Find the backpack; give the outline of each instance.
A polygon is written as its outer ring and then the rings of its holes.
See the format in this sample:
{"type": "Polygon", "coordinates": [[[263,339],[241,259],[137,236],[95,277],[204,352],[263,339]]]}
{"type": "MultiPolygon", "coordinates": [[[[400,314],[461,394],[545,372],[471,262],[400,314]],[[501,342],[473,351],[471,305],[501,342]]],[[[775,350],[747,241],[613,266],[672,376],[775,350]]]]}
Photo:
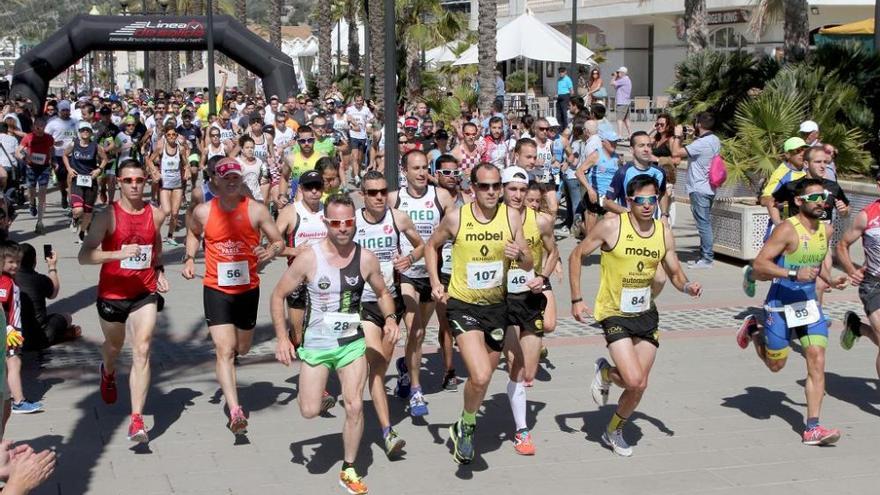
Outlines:
{"type": "Polygon", "coordinates": [[[713,191],[717,189],[723,185],[727,178],[727,169],[724,161],[720,154],[716,154],[710,161],[709,174],[709,184],[713,191]]]}

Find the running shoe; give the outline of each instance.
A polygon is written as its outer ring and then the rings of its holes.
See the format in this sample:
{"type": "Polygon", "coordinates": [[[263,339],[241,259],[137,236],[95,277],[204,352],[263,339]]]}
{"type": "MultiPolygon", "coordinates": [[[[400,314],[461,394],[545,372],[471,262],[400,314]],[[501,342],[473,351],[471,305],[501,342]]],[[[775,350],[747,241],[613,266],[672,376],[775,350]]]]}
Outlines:
{"type": "Polygon", "coordinates": [[[397,397],[405,399],[409,397],[411,388],[410,379],[408,373],[408,368],[403,357],[396,359],[395,366],[398,373],[398,378],[394,392],[397,397]]]}
{"type": "Polygon", "coordinates": [[[475,425],[463,424],[460,419],[449,427],[450,438],[453,443],[453,460],[458,464],[468,464],[472,461],[474,456],[473,439],[475,429],[475,425]]]}
{"type": "Polygon", "coordinates": [[[521,455],[526,455],[530,456],[535,454],[535,447],[532,441],[529,429],[521,429],[515,433],[514,440],[514,447],[516,452],[521,455]]]}
{"type": "Polygon", "coordinates": [[[591,395],[595,403],[600,406],[603,406],[607,404],[611,382],[602,378],[602,369],[610,369],[612,365],[603,357],[599,357],[594,364],[594,376],[590,387],[591,395]]]}
{"type": "Polygon", "coordinates": [[[338,400],[327,391],[325,390],[323,393],[321,403],[320,413],[324,414],[335,406],[338,400]]]}
{"type": "Polygon", "coordinates": [[[455,370],[450,370],[445,374],[442,385],[442,390],[449,392],[458,392],[458,380],[454,371],[455,370]]]}
{"type": "Polygon", "coordinates": [[[859,317],[854,311],[846,311],[844,318],[844,330],[840,336],[840,345],[845,350],[850,350],[854,345],[860,336],[860,332],[861,322],[859,317]]]}
{"type": "Polygon", "coordinates": [[[230,412],[230,419],[228,427],[234,435],[246,434],[247,430],[248,422],[244,414],[242,407],[238,406],[230,412]]]}
{"type": "Polygon", "coordinates": [[[569,237],[571,233],[569,228],[564,226],[555,230],[555,234],[562,237],[569,237]]]}
{"type": "Polygon", "coordinates": [[[736,341],[741,349],[746,349],[751,340],[751,336],[754,332],[758,331],[757,320],[753,314],[750,314],[745,317],[741,326],[736,334],[736,341]]]}
{"type": "Polygon", "coordinates": [[[145,428],[142,416],[139,414],[132,414],[128,431],[128,440],[138,443],[148,443],[149,439],[145,428]]]}
{"type": "Polygon", "coordinates": [[[693,269],[708,269],[713,268],[714,264],[713,261],[708,260],[704,259],[700,259],[693,263],[688,263],[688,268],[693,269]]]}
{"type": "Polygon", "coordinates": [[[803,431],[803,443],[806,445],[817,445],[819,446],[832,444],[838,441],[840,437],[840,432],[836,429],[826,429],[820,425],[812,429],[803,431]]]}
{"type": "Polygon", "coordinates": [[[30,414],[39,412],[43,410],[43,404],[40,402],[31,402],[23,399],[20,403],[12,403],[11,408],[11,414],[30,414]]]}
{"type": "Polygon", "coordinates": [[[632,449],[626,442],[623,437],[621,430],[616,430],[612,433],[604,432],[601,438],[606,447],[610,448],[615,454],[625,457],[628,457],[632,455],[632,449]]]}
{"type": "Polygon", "coordinates": [[[753,267],[751,265],[747,265],[742,268],[743,277],[742,284],[742,288],[745,294],[749,297],[754,297],[756,292],[756,283],[752,275],[753,271],[753,267]]]}
{"type": "Polygon", "coordinates": [[[384,438],[384,446],[387,458],[391,459],[399,455],[407,443],[401,438],[398,435],[392,428],[384,438]]]}
{"type": "Polygon", "coordinates": [[[428,415],[428,409],[427,404],[422,393],[417,391],[413,392],[409,398],[409,403],[410,415],[413,417],[420,417],[428,415]]]}
{"type": "Polygon", "coordinates": [[[99,367],[99,373],[101,378],[100,383],[100,391],[102,399],[106,404],[114,404],[117,399],[117,392],[115,376],[115,372],[112,374],[106,374],[103,363],[99,367]]]}
{"type": "Polygon", "coordinates": [[[353,495],[360,495],[369,493],[367,487],[353,467],[341,471],[339,484],[350,494],[353,495]]]}
{"type": "Polygon", "coordinates": [[[181,245],[181,244],[172,237],[167,237],[164,242],[166,246],[167,245],[173,247],[177,247],[181,245]]]}

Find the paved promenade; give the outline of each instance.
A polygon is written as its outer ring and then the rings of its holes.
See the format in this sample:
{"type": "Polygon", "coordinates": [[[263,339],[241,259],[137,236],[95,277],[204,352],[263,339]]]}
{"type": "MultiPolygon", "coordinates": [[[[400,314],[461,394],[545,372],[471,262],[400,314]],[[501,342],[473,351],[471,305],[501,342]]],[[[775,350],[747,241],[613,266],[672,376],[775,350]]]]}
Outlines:
{"type": "MultiPolygon", "coordinates": [[[[668,287],[657,302],[661,313],[662,343],[647,395],[624,435],[636,449],[632,459],[617,458],[598,443],[613,408],[597,408],[589,398],[588,385],[594,359],[606,352],[599,328],[574,322],[569,316],[567,281],[554,280],[560,316],[558,331],[546,340],[551,353],[529,394],[529,416],[538,452],[534,458],[517,457],[512,447],[513,424],[505,391],[504,367],[497,372],[478,421],[475,463],[459,468],[451,460],[447,428],[461,410],[461,393],[439,392],[441,367],[434,347],[436,330],[430,329],[423,370],[431,415],[416,422],[407,416],[402,400],[390,399],[392,420],[407,445],[405,458],[389,463],[379,445],[380,433],[368,394],[365,398],[366,426],[358,466],[373,494],[470,494],[601,493],[862,494],[875,492],[880,476],[875,466],[880,435],[880,386],[874,372],[875,348],[864,339],[849,353],[838,347],[839,322],[834,324],[828,358],[827,395],[823,409],[822,423],[842,429],[843,437],[835,447],[819,448],[802,446],[804,362],[795,353],[784,371],[773,375],[760,364],[752,350],[740,351],[732,335],[744,315],[757,310],[762,300],[745,298],[738,286],[741,263],[722,258],[712,270],[687,273],[706,287],[704,298],[695,301],[668,287]]],[[[7,436],[43,448],[56,448],[60,456],[56,473],[37,494],[220,494],[343,493],[336,480],[341,459],[342,406],[336,406],[326,417],[303,421],[296,402],[298,365],[286,368],[274,361],[274,345],[268,310],[268,297],[284,266],[278,261],[265,270],[254,352],[242,359],[238,371],[241,400],[251,419],[247,440],[237,442],[225,427],[222,397],[213,375],[213,351],[203,319],[200,283],[179,277],[181,247],[166,253],[165,264],[172,287],[156,333],[153,357],[153,383],[144,417],[152,439],[148,447],[134,447],[125,439],[129,397],[123,357],[119,403],[109,407],[99,399],[97,367],[101,338],[94,306],[98,268],[76,264],[77,247],[57,210],[58,195],[52,193],[47,235],[33,241],[39,253],[42,243],[51,241],[60,256],[61,295],[50,311],[72,311],[86,338],[29,360],[25,377],[28,398],[45,401],[47,412],[11,418],[7,436]]],[[[692,260],[697,237],[685,205],[680,205],[676,235],[680,257],[692,260]]],[[[827,312],[837,319],[848,309],[861,310],[853,288],[828,296],[827,312]]],[[[598,285],[598,255],[584,269],[585,300],[591,302],[598,285]]],[[[34,222],[24,210],[13,226],[13,239],[32,240],[34,222]]],[[[575,242],[567,239],[560,244],[566,260],[575,242]]],[[[620,389],[612,389],[613,402],[620,389]]]]}

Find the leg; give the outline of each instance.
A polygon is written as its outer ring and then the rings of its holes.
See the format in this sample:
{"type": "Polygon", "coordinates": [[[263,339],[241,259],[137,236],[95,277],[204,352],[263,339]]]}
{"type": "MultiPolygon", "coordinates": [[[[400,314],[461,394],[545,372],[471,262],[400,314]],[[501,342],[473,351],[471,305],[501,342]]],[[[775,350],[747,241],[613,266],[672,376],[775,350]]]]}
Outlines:
{"type": "Polygon", "coordinates": [[[805,355],[807,363],[807,376],[805,386],[805,391],[807,403],[807,418],[819,418],[823,399],[825,392],[825,347],[821,345],[810,345],[805,347],[805,355]]]}
{"type": "Polygon", "coordinates": [[[613,342],[608,346],[611,357],[615,365],[609,372],[609,378],[617,385],[625,389],[618,402],[617,415],[624,419],[628,418],[638,405],[647,386],[648,376],[656,355],[657,348],[650,342],[637,338],[625,339],[613,342]]]}
{"type": "Polygon", "coordinates": [[[552,290],[545,290],[543,293],[546,298],[547,302],[544,312],[543,325],[544,334],[551,333],[555,330],[557,323],[557,312],[555,295],[552,290]]]}
{"type": "Polygon", "coordinates": [[[151,342],[156,321],[157,313],[157,306],[154,302],[140,307],[129,315],[129,319],[132,329],[133,336],[132,347],[132,364],[130,372],[130,384],[132,408],[132,414],[142,414],[151,378],[150,357],[151,342]]]}
{"type": "Polygon", "coordinates": [[[464,409],[466,413],[476,414],[484,398],[491,380],[492,374],[497,365],[500,358],[500,353],[489,349],[486,344],[484,335],[482,330],[471,330],[458,335],[457,339],[461,355],[465,363],[469,376],[464,388],[464,409]]]}
{"type": "Polygon", "coordinates": [[[425,316],[429,317],[434,308],[433,303],[427,303],[423,304],[419,302],[419,295],[416,287],[408,283],[402,283],[401,288],[405,309],[404,319],[408,332],[405,350],[405,361],[409,371],[411,386],[413,390],[420,386],[419,380],[423,342],[425,337],[425,316]]]}
{"type": "MultiPolygon", "coordinates": [[[[159,205],[162,211],[166,215],[170,223],[171,209],[171,190],[161,189],[159,192],[159,205]]],[[[156,191],[157,187],[154,183],[153,189],[156,191]]]]}
{"type": "Polygon", "coordinates": [[[116,174],[106,175],[107,181],[107,192],[108,204],[113,202],[115,198],[117,183],[116,174]]]}
{"type": "Polygon", "coordinates": [[[362,397],[367,375],[367,360],[362,357],[337,370],[341,384],[346,416],[345,422],[343,427],[344,461],[348,463],[354,463],[356,459],[359,445],[363,433],[364,423],[362,401],[362,397]]]}
{"type": "Polygon", "coordinates": [[[22,385],[21,372],[22,364],[20,355],[11,356],[6,358],[7,372],[7,383],[9,388],[10,396],[15,404],[20,403],[25,399],[22,385]]]}
{"type": "Polygon", "coordinates": [[[298,308],[288,308],[288,313],[289,319],[293,333],[292,341],[297,347],[302,344],[303,338],[304,322],[305,310],[298,308]]]}
{"type": "Polygon", "coordinates": [[[172,237],[177,230],[179,213],[183,197],[183,188],[179,188],[171,191],[171,210],[169,222],[169,230],[168,237],[172,237]]]}
{"type": "Polygon", "coordinates": [[[99,321],[105,340],[101,348],[104,367],[107,374],[111,375],[116,372],[115,364],[118,357],[122,350],[124,343],[126,331],[126,323],[110,322],[99,317],[99,321]]]}
{"type": "Polygon", "coordinates": [[[236,328],[236,346],[235,351],[238,356],[242,356],[248,354],[252,346],[253,336],[254,332],[253,329],[246,329],[236,328]]]}
{"type": "Polygon", "coordinates": [[[236,374],[234,365],[234,361],[237,345],[236,327],[232,324],[222,324],[208,327],[215,346],[216,362],[216,367],[215,372],[228,406],[231,411],[239,406],[236,384],[236,374]]]}
{"type": "Polygon", "coordinates": [[[537,370],[540,357],[542,342],[542,338],[531,332],[526,331],[521,333],[519,338],[519,342],[522,352],[523,379],[526,383],[530,383],[534,381],[537,370]]]}
{"type": "Polygon", "coordinates": [[[690,195],[692,213],[700,236],[700,249],[701,259],[711,263],[714,259],[713,242],[713,235],[710,216],[712,203],[714,196],[693,192],[690,195]]]}
{"type": "Polygon", "coordinates": [[[449,322],[446,313],[446,304],[439,302],[436,304],[438,323],[438,337],[440,348],[441,359],[443,363],[445,373],[454,372],[453,355],[453,339],[449,322]]]}
{"type": "MultiPolygon", "coordinates": [[[[876,345],[880,348],[880,310],[876,310],[869,315],[870,327],[863,324],[861,328],[861,334],[867,337],[876,345]]],[[[875,364],[878,376],[880,378],[880,351],[878,351],[878,355],[875,364]]]]}
{"type": "Polygon", "coordinates": [[[297,399],[299,404],[301,415],[306,419],[310,419],[319,415],[321,411],[321,402],[323,391],[325,390],[330,371],[327,366],[321,365],[312,366],[307,363],[303,362],[300,368],[297,399]]]}
{"type": "Polygon", "coordinates": [[[396,343],[384,338],[383,330],[373,323],[366,320],[362,322],[366,343],[366,358],[369,363],[369,385],[370,393],[380,426],[383,429],[391,427],[387,395],[385,387],[385,374],[395,347],[396,343]]]}

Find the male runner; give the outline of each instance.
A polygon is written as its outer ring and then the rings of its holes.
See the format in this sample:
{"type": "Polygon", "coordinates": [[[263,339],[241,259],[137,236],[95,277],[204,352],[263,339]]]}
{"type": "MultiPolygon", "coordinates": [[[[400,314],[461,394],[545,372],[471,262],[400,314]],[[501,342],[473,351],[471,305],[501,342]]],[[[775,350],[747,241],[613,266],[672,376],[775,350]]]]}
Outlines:
{"type": "Polygon", "coordinates": [[[16,158],[23,161],[26,165],[25,176],[28,189],[28,196],[30,203],[30,214],[37,217],[35,233],[44,234],[43,216],[45,211],[46,195],[49,180],[54,141],[53,137],[45,132],[46,120],[42,117],[38,117],[34,120],[32,132],[27,134],[22,140],[16,150],[16,158]]]}
{"type": "Polygon", "coordinates": [[[828,247],[833,230],[831,226],[821,222],[828,196],[822,180],[809,178],[800,181],[796,193],[796,204],[800,213],[778,224],[755,259],[753,276],[756,280],[773,280],[765,302],[765,317],[763,333],[756,326],[742,327],[735,338],[741,348],[746,348],[750,339],[753,343],[759,358],[771,371],[778,372],[785,366],[790,348],[789,342],[794,335],[800,342],[807,363],[807,376],[805,386],[807,405],[806,427],[802,437],[805,445],[826,445],[836,442],[840,436],[838,429],[827,429],[819,424],[819,415],[825,390],[825,354],[829,329],[816,295],[816,279],[821,278],[831,287],[843,289],[848,281],[846,276],[831,279],[831,253],[828,247]]]}
{"type": "Polygon", "coordinates": [[[427,268],[435,301],[447,301],[447,315],[470,376],[464,387],[464,405],[460,419],[450,427],[450,435],[453,445],[453,459],[456,463],[469,464],[474,458],[473,438],[476,425],[476,415],[485,395],[493,373],[499,361],[504,342],[507,319],[504,281],[510,261],[517,261],[520,269],[529,270],[533,268],[532,256],[523,235],[521,214],[499,203],[502,188],[500,171],[492,164],[480,163],[471,170],[471,184],[475,191],[475,201],[450,211],[443,219],[429,240],[425,251],[427,268]],[[448,294],[439,277],[439,253],[447,239],[452,239],[452,271],[448,294]]]}
{"type": "MultiPolygon", "coordinates": [[[[355,95],[354,104],[346,108],[346,114],[350,120],[350,136],[352,180],[356,187],[360,185],[360,172],[367,148],[367,131],[370,124],[374,119],[372,112],[364,104],[364,99],[363,95],[355,95]]],[[[347,174],[344,166],[343,169],[343,183],[347,183],[347,174]]]]}
{"type": "Polygon", "coordinates": [[[127,327],[132,329],[132,364],[130,372],[131,406],[132,411],[128,433],[128,439],[142,444],[149,441],[142,414],[150,382],[150,347],[157,316],[158,292],[167,292],[168,286],[161,261],[162,245],[159,230],[164,220],[164,213],[143,200],[146,175],[143,165],[131,158],[120,163],[117,170],[121,192],[119,200],[97,214],[79,252],[79,264],[101,264],[97,305],[99,320],[105,339],[102,348],[102,362],[99,369],[101,397],[106,404],[114,404],[117,399],[116,376],[116,361],[123,348],[127,327]]]}
{"type": "Polygon", "coordinates": [[[72,225],[78,226],[78,234],[77,243],[81,243],[85,236],[89,226],[93,209],[98,195],[98,187],[97,178],[107,166],[108,160],[103,150],[97,143],[92,141],[93,129],[88,122],[83,121],[78,124],[79,138],[72,147],[68,148],[62,158],[72,182],[70,194],[72,209],[72,225]]]}
{"type": "MultiPolygon", "coordinates": [[[[414,417],[428,415],[428,410],[422,392],[420,377],[422,350],[426,327],[435,306],[431,296],[431,289],[424,260],[422,258],[401,274],[400,283],[406,311],[404,317],[408,333],[405,351],[405,356],[397,359],[396,366],[399,375],[395,391],[398,397],[409,399],[410,414],[414,417]]],[[[432,235],[447,209],[453,206],[454,200],[446,190],[428,184],[430,172],[427,157],[423,151],[413,150],[403,156],[403,165],[407,184],[405,188],[388,193],[388,202],[401,211],[409,215],[421,239],[425,242],[432,235]]],[[[413,252],[413,246],[404,238],[401,245],[402,252],[413,252]]]]}
{"type": "MultiPolygon", "coordinates": [[[[526,420],[526,398],[525,385],[534,380],[540,358],[542,338],[544,331],[544,310],[553,294],[545,295],[550,286],[549,279],[560,257],[555,240],[553,218],[548,214],[527,206],[526,197],[530,188],[527,172],[519,166],[505,168],[502,174],[502,182],[504,186],[504,203],[508,209],[518,212],[523,219],[522,230],[533,259],[533,268],[529,270],[520,269],[516,262],[511,262],[506,281],[507,295],[507,337],[505,342],[508,359],[508,378],[507,393],[515,421],[514,449],[520,455],[535,455],[535,449],[526,420]]],[[[538,199],[542,192],[539,184],[534,183],[538,199]]]]}
{"type": "MultiPolygon", "coordinates": [[[[387,290],[394,302],[394,315],[398,324],[404,311],[398,280],[399,274],[404,272],[423,256],[424,245],[413,223],[405,212],[388,207],[388,187],[384,177],[378,170],[365,173],[362,183],[364,207],[356,212],[356,231],[354,240],[362,247],[374,253],[378,259],[387,290]],[[409,240],[412,250],[407,256],[402,256],[401,234],[409,240]]],[[[385,384],[385,374],[396,345],[398,334],[390,335],[383,333],[385,318],[392,316],[386,311],[380,311],[377,295],[366,287],[362,299],[362,320],[367,346],[367,357],[370,367],[369,384],[371,395],[382,432],[386,453],[389,458],[398,454],[405,444],[391,428],[385,384]]],[[[421,403],[417,405],[428,411],[421,396],[421,403]]]]}
{"type": "Polygon", "coordinates": [[[57,181],[61,194],[61,208],[67,210],[69,205],[68,200],[68,188],[69,188],[67,168],[63,161],[63,157],[67,149],[72,147],[77,136],[77,127],[78,121],[71,118],[71,103],[67,100],[62,100],[58,105],[58,116],[48,121],[45,128],[45,132],[53,137],[55,150],[54,151],[54,167],[57,181]]]}
{"type": "Polygon", "coordinates": [[[283,241],[266,207],[242,193],[242,167],[234,158],[223,158],[216,165],[214,181],[216,196],[209,202],[199,204],[193,211],[186,240],[183,277],[190,280],[195,277],[194,258],[203,236],[205,249],[204,308],[207,325],[215,345],[216,361],[216,373],[230,412],[229,428],[236,435],[246,432],[247,420],[238,399],[234,363],[235,355],[245,355],[250,349],[257,317],[259,298],[259,282],[258,267],[272,260],[283,248],[283,241]],[[261,236],[267,237],[270,243],[266,248],[261,245],[261,236]]]}
{"type": "Polygon", "coordinates": [[[271,312],[277,340],[276,359],[287,367],[298,355],[303,362],[299,374],[298,397],[302,417],[312,419],[322,411],[322,397],[330,372],[335,370],[341,383],[346,414],[342,435],[344,452],[340,483],[350,494],[367,494],[367,488],[354,467],[363,430],[362,394],[367,377],[367,362],[364,358],[366,346],[359,312],[362,295],[368,286],[377,297],[377,304],[382,314],[382,329],[388,341],[396,341],[399,334],[392,297],[387,288],[376,256],[352,241],[356,229],[355,206],[346,195],[333,195],[328,200],[323,221],[327,228],[327,237],[318,244],[303,249],[294,259],[273,291],[271,302],[271,312]],[[310,301],[308,320],[301,345],[297,348],[289,338],[285,313],[285,298],[305,283],[310,301]]]}
{"type": "Polygon", "coordinates": [[[660,187],[656,179],[641,173],[630,180],[626,189],[628,211],[616,214],[609,212],[573,251],[569,258],[569,270],[573,317],[582,323],[586,321],[586,308],[581,295],[581,260],[601,247],[600,284],[594,307],[594,317],[602,327],[614,367],[603,357],[596,361],[591,393],[594,401],[601,406],[607,403],[611,383],[624,389],[615,412],[602,435],[602,442],[618,455],[627,457],[632,455],[632,449],[623,438],[622,429],[644,395],[659,343],[659,314],[652,300],[652,286],[658,266],[662,265],[676,289],[698,298],[702,292],[701,283],[688,281],[675,252],[674,238],[670,229],[654,216],[660,197],[660,187]]]}
{"type": "Polygon", "coordinates": [[[291,201],[297,197],[297,190],[299,178],[302,174],[309,170],[313,170],[318,161],[323,155],[315,151],[314,147],[315,139],[315,134],[311,127],[307,125],[302,125],[299,129],[297,137],[297,147],[292,151],[286,155],[282,169],[281,195],[289,197],[291,201]]]}
{"type": "MultiPolygon", "coordinates": [[[[538,156],[539,152],[535,140],[528,138],[522,138],[517,140],[514,149],[514,156],[513,165],[521,168],[526,171],[530,182],[535,182],[541,185],[543,198],[549,207],[551,216],[555,219],[555,214],[558,208],[558,201],[556,195],[555,181],[551,184],[552,178],[549,172],[549,163],[546,169],[538,163],[538,156]]],[[[547,140],[548,145],[553,143],[547,140]]]]}

